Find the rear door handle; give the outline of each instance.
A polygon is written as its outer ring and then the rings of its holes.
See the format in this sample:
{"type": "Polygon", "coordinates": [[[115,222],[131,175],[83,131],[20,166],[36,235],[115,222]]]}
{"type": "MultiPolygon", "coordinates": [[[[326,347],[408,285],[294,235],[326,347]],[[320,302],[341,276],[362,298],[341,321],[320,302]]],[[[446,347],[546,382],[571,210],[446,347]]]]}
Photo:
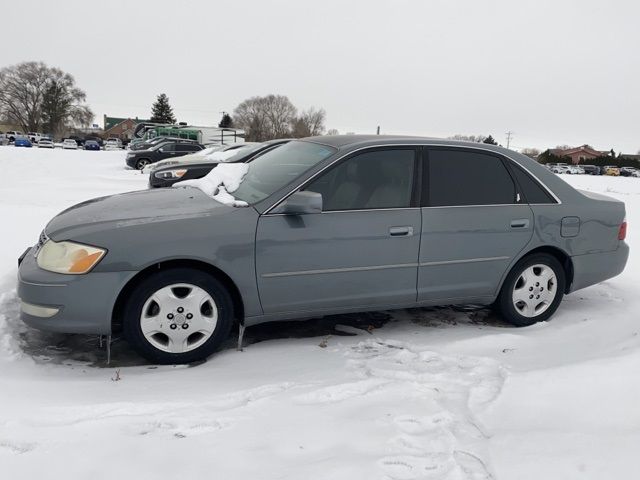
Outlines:
{"type": "Polygon", "coordinates": [[[527,219],[515,219],[510,222],[510,227],[513,228],[527,228],[529,225],[529,220],[527,219]]]}
{"type": "Polygon", "coordinates": [[[400,227],[393,227],[389,228],[389,232],[390,236],[412,236],[414,230],[412,226],[404,226],[400,227]]]}

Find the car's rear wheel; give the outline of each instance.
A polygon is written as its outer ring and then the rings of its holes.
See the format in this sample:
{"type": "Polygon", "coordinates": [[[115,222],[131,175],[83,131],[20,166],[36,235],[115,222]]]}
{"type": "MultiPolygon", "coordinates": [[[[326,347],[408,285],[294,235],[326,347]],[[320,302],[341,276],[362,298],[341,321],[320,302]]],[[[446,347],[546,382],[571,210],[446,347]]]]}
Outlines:
{"type": "Polygon", "coordinates": [[[150,160],[146,159],[139,159],[136,163],[136,169],[141,170],[145,167],[151,163],[150,160]]]}
{"type": "Polygon", "coordinates": [[[496,303],[504,319],[517,326],[528,326],[548,319],[554,314],[563,298],[566,281],[566,277],[564,269],[560,263],[554,256],[544,253],[540,253],[527,256],[518,262],[508,274],[496,303]]]}
{"type": "Polygon", "coordinates": [[[233,310],[231,298],[225,287],[214,277],[202,271],[188,268],[176,268],[158,272],[146,278],[136,287],[127,300],[124,311],[123,326],[125,338],[138,353],[153,363],[166,364],[188,363],[206,358],[213,353],[228,336],[233,317],[233,310]]]}

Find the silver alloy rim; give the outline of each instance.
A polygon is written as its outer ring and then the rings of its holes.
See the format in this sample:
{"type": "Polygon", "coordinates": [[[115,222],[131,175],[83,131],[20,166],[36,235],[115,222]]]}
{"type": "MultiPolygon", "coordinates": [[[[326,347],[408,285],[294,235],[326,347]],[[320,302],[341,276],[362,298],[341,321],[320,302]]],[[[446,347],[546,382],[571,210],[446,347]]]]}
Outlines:
{"type": "Polygon", "coordinates": [[[211,295],[203,289],[195,285],[184,283],[178,283],[161,288],[151,295],[144,303],[140,317],[140,325],[142,333],[149,343],[159,350],[170,353],[184,353],[192,351],[204,344],[213,334],[217,325],[218,311],[216,304],[211,295]]]}
{"type": "Polygon", "coordinates": [[[557,281],[555,273],[549,266],[542,264],[536,264],[525,269],[520,275],[515,283],[512,295],[513,304],[517,312],[523,316],[530,318],[538,316],[545,312],[552,305],[557,293],[557,281]]]}
{"type": "Polygon", "coordinates": [[[145,167],[150,163],[148,160],[143,160],[145,159],[138,161],[138,169],[142,170],[145,167]]]}

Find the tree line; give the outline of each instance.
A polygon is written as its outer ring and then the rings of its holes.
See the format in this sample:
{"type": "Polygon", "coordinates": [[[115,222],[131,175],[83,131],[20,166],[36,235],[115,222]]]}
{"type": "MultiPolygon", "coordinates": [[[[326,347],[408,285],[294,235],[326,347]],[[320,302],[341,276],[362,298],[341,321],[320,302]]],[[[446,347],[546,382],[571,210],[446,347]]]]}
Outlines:
{"type": "Polygon", "coordinates": [[[25,62],[0,69],[0,117],[12,124],[19,125],[25,132],[32,131],[36,132],[45,131],[54,135],[59,135],[70,127],[87,125],[93,120],[94,115],[90,108],[85,104],[86,98],[85,92],[76,86],[74,77],[58,68],[48,66],[42,62],[25,62]]]}

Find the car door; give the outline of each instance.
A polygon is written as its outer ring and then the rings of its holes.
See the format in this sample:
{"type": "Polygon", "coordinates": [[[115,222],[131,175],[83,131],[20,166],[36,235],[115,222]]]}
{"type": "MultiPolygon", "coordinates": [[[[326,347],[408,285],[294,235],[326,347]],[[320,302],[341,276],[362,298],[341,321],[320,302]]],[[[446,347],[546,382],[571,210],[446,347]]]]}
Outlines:
{"type": "Polygon", "coordinates": [[[157,153],[158,154],[156,160],[157,161],[175,156],[177,152],[176,151],[176,144],[171,143],[167,143],[158,148],[157,153]]]}
{"type": "Polygon", "coordinates": [[[268,214],[260,216],[256,236],[256,270],[261,302],[265,313],[337,311],[384,306],[413,304],[416,299],[416,281],[421,222],[421,213],[417,201],[416,183],[418,166],[415,147],[372,149],[354,154],[342,160],[307,183],[302,189],[319,193],[323,196],[323,212],[300,215],[268,214]]]}
{"type": "Polygon", "coordinates": [[[423,170],[422,207],[422,232],[419,263],[418,288],[418,300],[425,302],[435,301],[440,302],[477,301],[494,296],[502,277],[513,260],[530,241],[533,231],[533,213],[512,176],[507,160],[486,150],[449,147],[425,149],[423,170]]]}

